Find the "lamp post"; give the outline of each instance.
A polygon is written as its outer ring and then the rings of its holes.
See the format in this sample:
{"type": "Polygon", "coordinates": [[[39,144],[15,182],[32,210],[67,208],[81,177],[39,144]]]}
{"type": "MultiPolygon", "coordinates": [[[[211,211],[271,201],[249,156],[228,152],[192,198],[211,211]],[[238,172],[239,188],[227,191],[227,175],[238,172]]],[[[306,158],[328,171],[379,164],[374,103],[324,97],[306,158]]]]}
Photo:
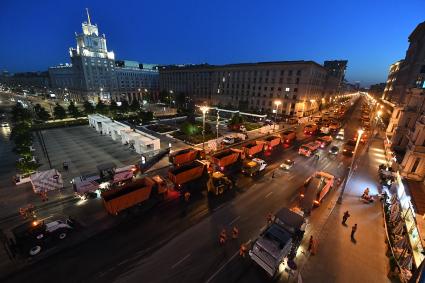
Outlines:
{"type": "Polygon", "coordinates": [[[200,107],[200,108],[203,114],[203,128],[202,132],[203,140],[202,146],[204,153],[205,151],[205,115],[209,108],[207,106],[204,106],[200,107]]]}
{"type": "Polygon", "coordinates": [[[138,95],[141,101],[142,100],[143,102],[142,98],[143,96],[141,94],[141,90],[142,89],[138,88],[138,95]]]}
{"type": "Polygon", "coordinates": [[[275,101],[274,103],[276,106],[274,124],[273,131],[275,131],[275,127],[277,122],[277,118],[278,108],[280,104],[281,106],[281,101],[279,100],[275,101]]]}
{"type": "Polygon", "coordinates": [[[171,96],[174,92],[175,91],[171,90],[169,92],[170,94],[169,99],[170,105],[170,109],[172,105],[171,103],[173,101],[171,100],[171,96]]]}
{"type": "Polygon", "coordinates": [[[358,130],[358,135],[354,151],[350,166],[348,169],[348,172],[347,176],[344,181],[337,203],[340,204],[342,203],[343,195],[347,184],[352,173],[352,169],[354,164],[355,159],[359,143],[361,139],[361,137],[364,131],[361,129],[358,130]]]}

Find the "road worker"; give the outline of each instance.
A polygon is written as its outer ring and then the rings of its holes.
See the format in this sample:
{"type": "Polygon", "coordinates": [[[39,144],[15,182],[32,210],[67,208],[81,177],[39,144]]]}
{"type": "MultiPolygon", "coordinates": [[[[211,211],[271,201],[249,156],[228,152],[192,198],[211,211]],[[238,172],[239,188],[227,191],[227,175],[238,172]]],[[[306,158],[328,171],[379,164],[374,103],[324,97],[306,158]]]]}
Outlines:
{"type": "Polygon", "coordinates": [[[226,241],[227,237],[227,234],[225,229],[223,229],[220,234],[219,239],[219,243],[222,245],[224,245],[226,241]]]}
{"type": "Polygon", "coordinates": [[[273,217],[272,213],[268,213],[267,218],[267,223],[270,224],[272,223],[272,217],[273,217]]]}
{"type": "Polygon", "coordinates": [[[240,247],[239,254],[240,256],[244,258],[246,253],[247,249],[245,245],[245,244],[242,243],[240,247]]]}
{"type": "Polygon", "coordinates": [[[184,196],[185,202],[189,202],[190,198],[190,193],[189,192],[185,192],[184,196]]]}
{"type": "Polygon", "coordinates": [[[235,225],[232,230],[232,237],[233,239],[237,239],[239,234],[239,231],[237,227],[235,225]]]}

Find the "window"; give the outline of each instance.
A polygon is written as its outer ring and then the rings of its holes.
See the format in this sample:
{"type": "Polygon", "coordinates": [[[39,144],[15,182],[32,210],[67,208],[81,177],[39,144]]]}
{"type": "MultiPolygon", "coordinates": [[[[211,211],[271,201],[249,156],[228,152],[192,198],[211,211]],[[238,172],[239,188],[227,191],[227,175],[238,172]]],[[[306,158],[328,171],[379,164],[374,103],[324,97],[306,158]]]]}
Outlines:
{"type": "Polygon", "coordinates": [[[294,92],[297,92],[298,90],[298,88],[294,88],[294,92]]]}
{"type": "Polygon", "coordinates": [[[298,78],[296,78],[296,84],[299,84],[300,79],[298,78]]]}
{"type": "Polygon", "coordinates": [[[285,90],[287,92],[291,91],[290,90],[290,88],[286,87],[285,90]]]}
{"type": "Polygon", "coordinates": [[[273,98],[273,93],[270,93],[269,96],[269,98],[273,98]]]}
{"type": "Polygon", "coordinates": [[[301,75],[301,70],[297,70],[297,71],[296,75],[299,76],[301,75]]]}
{"type": "Polygon", "coordinates": [[[280,87],[278,87],[278,91],[281,91],[283,89],[280,87]]]}
{"type": "Polygon", "coordinates": [[[292,70],[289,70],[288,72],[288,76],[292,76],[292,70]]]}
{"type": "Polygon", "coordinates": [[[274,87],[271,87],[270,90],[273,91],[274,89],[274,87]]]}
{"type": "Polygon", "coordinates": [[[412,167],[411,172],[412,173],[416,173],[416,171],[418,168],[419,163],[421,159],[420,157],[417,157],[412,167]]]}
{"type": "Polygon", "coordinates": [[[264,87],[264,90],[267,90],[267,87],[264,87]]]}
{"type": "Polygon", "coordinates": [[[280,73],[281,76],[285,75],[284,74],[284,70],[281,70],[280,73]]]}

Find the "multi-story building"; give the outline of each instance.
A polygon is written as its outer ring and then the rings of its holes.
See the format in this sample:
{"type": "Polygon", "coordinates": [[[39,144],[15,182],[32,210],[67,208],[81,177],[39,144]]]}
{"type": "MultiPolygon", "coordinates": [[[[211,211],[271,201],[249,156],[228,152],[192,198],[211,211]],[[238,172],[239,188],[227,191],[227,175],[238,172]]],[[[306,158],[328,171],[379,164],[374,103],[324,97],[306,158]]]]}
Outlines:
{"type": "Polygon", "coordinates": [[[387,83],[380,83],[371,85],[370,86],[368,90],[368,93],[373,96],[377,99],[382,98],[384,90],[385,90],[386,84],[387,83]]]}
{"type": "Polygon", "coordinates": [[[47,72],[29,72],[10,74],[6,71],[0,76],[0,82],[8,85],[13,87],[20,86],[23,88],[40,89],[50,86],[50,81],[49,76],[47,72]]]}
{"type": "Polygon", "coordinates": [[[387,95],[390,100],[399,102],[395,107],[386,132],[387,136],[391,143],[391,147],[402,155],[401,168],[401,174],[411,179],[424,181],[425,177],[425,104],[425,22],[419,24],[409,37],[410,44],[404,60],[392,65],[384,96],[387,95]]]}
{"type": "Polygon", "coordinates": [[[317,111],[328,91],[327,84],[329,73],[325,67],[313,61],[279,61],[277,62],[266,62],[220,65],[176,65],[160,67],[160,90],[171,93],[183,93],[188,96],[196,103],[205,103],[209,105],[219,105],[265,113],[273,111],[276,107],[274,102],[278,100],[282,103],[278,109],[278,113],[286,115],[306,116],[317,111]]]}
{"type": "Polygon", "coordinates": [[[146,65],[147,67],[143,69],[143,64],[133,61],[115,61],[115,55],[113,51],[108,51],[106,41],[105,35],[99,35],[99,31],[97,25],[92,24],[87,10],[87,22],[82,22],[82,33],[76,35],[76,40],[77,44],[76,48],[70,48],[71,64],[61,65],[49,68],[49,73],[52,83],[53,88],[63,89],[66,88],[71,98],[78,100],[87,100],[96,101],[100,99],[107,101],[112,99],[119,101],[126,99],[141,99],[143,89],[148,95],[156,95],[158,92],[158,70],[151,65],[146,65]]]}

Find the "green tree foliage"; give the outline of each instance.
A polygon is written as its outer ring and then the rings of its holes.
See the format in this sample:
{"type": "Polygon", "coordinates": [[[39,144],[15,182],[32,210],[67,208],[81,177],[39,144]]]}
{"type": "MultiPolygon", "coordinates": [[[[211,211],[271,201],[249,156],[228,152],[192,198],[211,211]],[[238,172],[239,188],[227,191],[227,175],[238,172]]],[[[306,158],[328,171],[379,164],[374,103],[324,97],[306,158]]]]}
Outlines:
{"type": "Polygon", "coordinates": [[[139,111],[138,114],[138,118],[141,119],[143,124],[145,124],[152,120],[153,120],[153,112],[149,111],[139,111]]]}
{"type": "Polygon", "coordinates": [[[137,99],[133,99],[131,105],[129,107],[130,110],[134,112],[138,111],[140,109],[140,105],[138,100],[137,99]]]}
{"type": "Polygon", "coordinates": [[[34,110],[36,114],[37,118],[43,121],[46,121],[50,119],[51,118],[50,115],[45,108],[40,105],[41,104],[37,104],[34,106],[34,110]]]}
{"type": "Polygon", "coordinates": [[[20,172],[24,174],[33,172],[34,171],[38,168],[38,164],[27,159],[27,158],[23,158],[25,159],[20,161],[16,164],[16,167],[20,172]]]}
{"type": "Polygon", "coordinates": [[[123,100],[122,102],[121,100],[120,112],[125,113],[129,111],[129,105],[127,100],[123,100]]]}
{"type": "Polygon", "coordinates": [[[28,109],[23,107],[22,104],[18,102],[12,109],[11,114],[12,112],[12,121],[16,123],[21,122],[31,122],[32,116],[31,112],[28,109]]]}
{"type": "Polygon", "coordinates": [[[176,94],[175,100],[175,104],[177,108],[184,108],[186,105],[186,97],[185,93],[181,92],[180,92],[176,94]]]}
{"type": "Polygon", "coordinates": [[[240,116],[237,112],[229,121],[229,125],[243,124],[244,123],[244,119],[241,115],[240,116]]]}
{"type": "Polygon", "coordinates": [[[159,94],[159,98],[160,102],[167,104],[170,104],[171,98],[171,96],[169,92],[165,90],[161,90],[159,94]]]}
{"type": "Polygon", "coordinates": [[[109,105],[109,110],[112,116],[113,117],[115,118],[119,108],[115,100],[111,100],[110,107],[109,105]]]}
{"type": "Polygon", "coordinates": [[[99,101],[96,106],[96,108],[95,108],[97,113],[103,114],[107,114],[109,109],[108,110],[108,106],[104,104],[102,100],[99,100],[99,101]]]}
{"type": "Polygon", "coordinates": [[[66,118],[67,114],[65,108],[59,104],[57,102],[53,110],[54,115],[55,119],[62,119],[66,118]]]}
{"type": "Polygon", "coordinates": [[[68,107],[68,111],[69,115],[73,117],[73,118],[77,118],[81,116],[82,116],[82,114],[79,110],[75,105],[73,101],[71,101],[68,107]]]}
{"type": "Polygon", "coordinates": [[[83,106],[85,114],[93,114],[95,111],[95,109],[93,105],[88,101],[84,101],[83,106]]]}

